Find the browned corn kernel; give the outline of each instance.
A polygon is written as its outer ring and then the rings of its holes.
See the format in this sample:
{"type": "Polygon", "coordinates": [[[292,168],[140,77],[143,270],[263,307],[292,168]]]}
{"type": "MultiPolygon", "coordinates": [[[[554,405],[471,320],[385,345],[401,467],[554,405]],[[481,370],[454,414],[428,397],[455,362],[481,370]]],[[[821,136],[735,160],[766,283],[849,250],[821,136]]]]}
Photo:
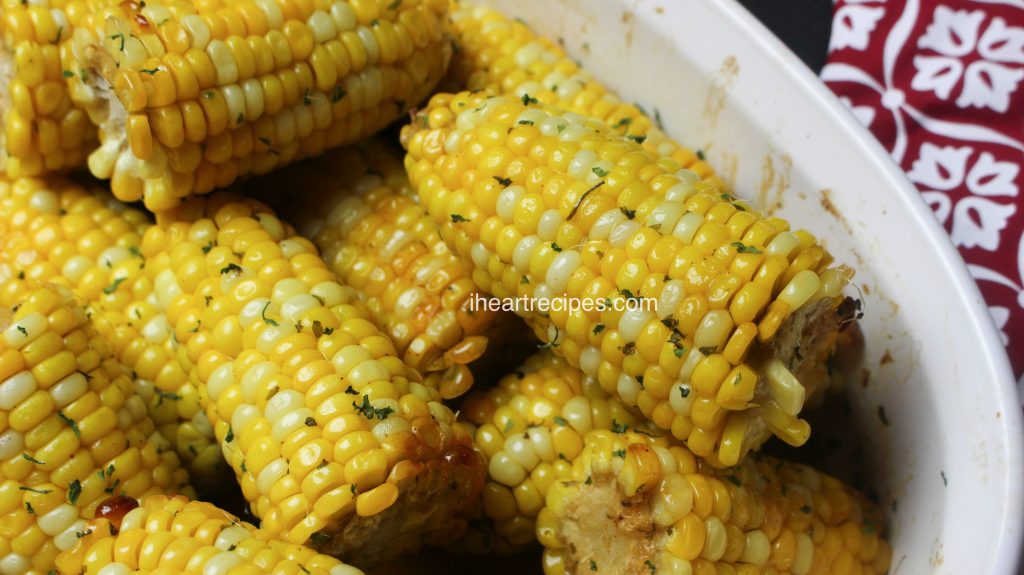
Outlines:
{"type": "Polygon", "coordinates": [[[524,313],[538,337],[613,393],[716,465],[731,466],[773,434],[796,446],[806,441],[810,427],[799,417],[805,398],[821,392],[828,383],[828,371],[819,368],[833,350],[840,321],[836,308],[852,271],[844,266],[820,270],[804,269],[785,280],[790,263],[807,250],[820,250],[807,232],[791,233],[783,220],[759,218],[746,204],[706,182],[674,160],[649,151],[600,122],[540,104],[534,99],[463,92],[437,95],[402,132],[409,177],[451,249],[469,266],[480,289],[498,296],[568,301],[549,313],[524,313]],[[591,307],[568,308],[578,297],[590,299],[591,307]]]}
{"type": "Polygon", "coordinates": [[[452,51],[447,32],[447,0],[408,0],[386,3],[351,0],[295,3],[215,1],[198,3],[181,0],[152,0],[144,2],[121,2],[106,10],[101,25],[77,29],[72,47],[77,65],[87,70],[85,86],[72,94],[100,129],[101,147],[89,156],[88,166],[95,176],[110,180],[115,196],[126,201],[142,200],[149,210],[160,213],[173,209],[186,195],[209,193],[245,176],[263,174],[290,163],[363,138],[385,127],[427,96],[445,72],[452,51]]]}
{"type": "Polygon", "coordinates": [[[76,28],[94,22],[93,10],[86,8],[85,2],[58,1],[29,3],[18,0],[4,0],[0,5],[0,85],[0,172],[10,177],[33,176],[48,172],[69,170],[84,167],[87,156],[98,146],[97,131],[84,111],[72,102],[69,78],[78,77],[81,72],[72,61],[70,43],[76,28]]]}
{"type": "MultiPolygon", "coordinates": [[[[110,343],[113,353],[134,377],[136,394],[141,398],[161,434],[170,441],[202,494],[208,494],[228,488],[230,475],[205,414],[200,408],[198,390],[176,359],[172,331],[161,308],[152,300],[153,286],[143,274],[143,261],[139,252],[142,236],[151,223],[146,214],[122,205],[107,194],[57,177],[45,179],[22,179],[0,182],[0,261],[9,262],[4,274],[8,280],[17,277],[67,286],[85,301],[99,333],[110,343]]],[[[9,306],[21,299],[17,282],[9,282],[0,299],[9,306]]]]}
{"type": "Polygon", "coordinates": [[[450,399],[464,394],[473,384],[473,377],[467,365],[481,359],[485,367],[505,351],[500,347],[508,332],[512,314],[490,311],[479,304],[480,294],[468,273],[440,238],[437,225],[418,203],[406,176],[400,149],[377,137],[359,146],[342,148],[251,182],[250,188],[284,210],[286,215],[317,247],[340,280],[355,289],[370,311],[376,325],[390,336],[406,364],[424,373],[427,384],[440,389],[443,398],[450,399]],[[290,190],[307,190],[298,199],[290,190]],[[489,341],[496,338],[498,347],[489,346],[489,341]]]}
{"type": "Polygon", "coordinates": [[[0,308],[0,518],[0,572],[13,574],[44,573],[53,569],[57,553],[71,548],[85,529],[86,521],[104,510],[96,506],[112,494],[140,497],[153,494],[194,493],[188,485],[188,475],[167,442],[156,430],[141,399],[133,393],[131,379],[112,356],[108,343],[95,329],[86,311],[68,289],[59,286],[27,287],[24,280],[13,279],[5,282],[5,290],[13,283],[23,284],[16,304],[0,308]]]}
{"type": "Polygon", "coordinates": [[[891,547],[882,536],[883,522],[879,510],[858,492],[834,478],[805,466],[755,454],[733,469],[712,469],[679,443],[636,433],[617,434],[597,429],[586,436],[583,452],[573,462],[572,478],[553,483],[537,519],[537,537],[545,547],[544,572],[548,575],[571,573],[650,573],[669,574],[768,572],[795,574],[849,572],[885,574],[891,561],[891,547]]]}
{"type": "Polygon", "coordinates": [[[309,575],[362,575],[362,571],[312,549],[278,539],[209,503],[189,500],[184,497],[151,496],[138,503],[118,521],[102,517],[92,521],[76,546],[58,556],[57,566],[61,573],[129,573],[142,571],[165,574],[182,573],[212,575],[243,574],[260,575],[302,573],[309,575]]]}
{"type": "Polygon", "coordinates": [[[141,244],[146,274],[173,330],[180,352],[227,459],[239,480],[243,493],[267,533],[293,543],[308,543],[325,552],[365,566],[423,543],[443,543],[458,536],[465,524],[459,517],[468,510],[482,487],[484,468],[470,438],[435,390],[420,383],[418,374],[398,359],[393,344],[371,321],[351,288],[339,284],[309,241],[299,236],[261,203],[224,194],[192,198],[166,217],[166,223],[148,228],[141,244]]]}
{"type": "Polygon", "coordinates": [[[468,3],[455,6],[452,13],[453,31],[457,48],[446,80],[458,90],[488,90],[496,94],[506,94],[520,98],[528,96],[568,111],[599,119],[620,133],[644,139],[643,148],[671,157],[704,179],[723,187],[723,182],[704,159],[703,154],[682,146],[668,137],[662,130],[660,112],[655,108],[653,119],[637,106],[623,101],[566,54],[562,48],[545,37],[534,34],[524,22],[511,19],[488,7],[468,3]]]}

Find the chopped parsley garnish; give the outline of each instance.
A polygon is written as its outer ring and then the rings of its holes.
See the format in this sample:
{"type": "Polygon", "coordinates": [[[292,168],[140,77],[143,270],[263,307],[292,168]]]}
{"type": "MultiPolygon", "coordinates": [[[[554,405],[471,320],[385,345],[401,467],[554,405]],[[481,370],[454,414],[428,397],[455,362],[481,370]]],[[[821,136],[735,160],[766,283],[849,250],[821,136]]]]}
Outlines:
{"type": "Polygon", "coordinates": [[[593,328],[593,334],[597,335],[604,331],[607,327],[603,324],[599,323],[593,328]]]}
{"type": "Polygon", "coordinates": [[[684,386],[680,386],[679,390],[680,394],[681,397],[685,399],[686,398],[690,395],[691,391],[688,387],[684,386]]]}
{"type": "Polygon", "coordinates": [[[21,325],[17,325],[16,328],[22,335],[26,337],[28,336],[27,329],[21,325]]]}
{"type": "Polygon", "coordinates": [[[625,433],[629,428],[627,424],[620,424],[613,419],[611,430],[613,433],[620,434],[625,433]]]}
{"type": "Polygon", "coordinates": [[[529,284],[530,282],[528,277],[525,274],[521,276],[520,284],[522,285],[529,284]]]}
{"type": "Polygon", "coordinates": [[[386,419],[394,410],[390,407],[374,408],[367,395],[363,395],[362,405],[352,402],[353,407],[355,407],[359,413],[368,419],[371,420],[375,418],[382,420],[386,419]]]}
{"type": "Polygon", "coordinates": [[[238,265],[234,263],[229,263],[228,265],[220,269],[220,274],[224,275],[230,273],[242,273],[242,268],[238,265]]]}
{"type": "Polygon", "coordinates": [[[632,119],[628,117],[623,117],[611,127],[615,129],[623,127],[627,127],[632,123],[632,119]]]}
{"type": "Polygon", "coordinates": [[[67,498],[69,502],[73,505],[77,504],[77,502],[82,490],[81,482],[77,479],[70,481],[67,498]]]}
{"type": "Polygon", "coordinates": [[[737,248],[738,253],[745,254],[762,254],[761,250],[753,246],[749,246],[738,241],[731,243],[732,246],[737,248]]]}
{"type": "Polygon", "coordinates": [[[651,561],[649,560],[645,560],[645,564],[649,570],[649,571],[652,575],[656,573],[656,568],[655,564],[651,561]]]}
{"type": "Polygon", "coordinates": [[[155,75],[159,70],[159,68],[155,68],[149,69],[144,68],[139,71],[141,72],[150,75],[155,75]]]}
{"type": "Polygon", "coordinates": [[[48,494],[53,491],[49,489],[39,489],[31,487],[25,486],[20,486],[18,490],[26,491],[38,494],[48,494]]]}
{"type": "Polygon", "coordinates": [[[64,70],[61,75],[65,78],[70,78],[75,76],[74,72],[69,70],[64,70]]]}
{"type": "Polygon", "coordinates": [[[678,347],[673,350],[673,354],[678,358],[682,358],[685,352],[685,348],[683,347],[678,347]]]}
{"type": "Polygon", "coordinates": [[[346,90],[340,85],[336,85],[333,89],[331,93],[331,102],[336,103],[342,100],[347,94],[346,90]]]}
{"type": "Polygon", "coordinates": [[[203,93],[203,98],[207,100],[211,100],[215,98],[216,94],[216,92],[212,90],[208,90],[203,93]]]}
{"type": "Polygon", "coordinates": [[[207,245],[203,246],[202,250],[204,254],[208,254],[212,249],[213,247],[213,243],[212,241],[207,244],[207,245]]]}
{"type": "Polygon", "coordinates": [[[122,32],[111,35],[107,38],[114,40],[120,39],[119,51],[124,51],[125,43],[125,36],[123,32],[122,32]]]}
{"type": "Polygon", "coordinates": [[[314,417],[311,416],[306,418],[304,422],[306,426],[313,427],[317,425],[317,423],[314,417]]]}
{"type": "Polygon", "coordinates": [[[519,120],[518,123],[520,125],[530,125],[530,126],[534,125],[534,122],[530,120],[519,120]]]}
{"type": "Polygon", "coordinates": [[[696,155],[699,160],[703,161],[707,158],[705,158],[705,154],[702,149],[697,149],[696,151],[696,155]]]}
{"type": "Polygon", "coordinates": [[[590,570],[596,572],[598,568],[596,563],[592,558],[589,562],[589,564],[590,570]]]}
{"type": "Polygon", "coordinates": [[[627,217],[627,219],[631,220],[635,218],[636,212],[635,210],[631,210],[624,207],[620,207],[620,212],[627,217]]]}
{"type": "Polygon", "coordinates": [[[626,137],[631,140],[632,140],[638,144],[643,144],[647,137],[646,135],[627,135],[626,137]]]}
{"type": "Polygon", "coordinates": [[[948,486],[948,479],[944,471],[945,470],[940,470],[940,473],[944,486],[948,486]]]}
{"type": "Polygon", "coordinates": [[[121,277],[115,279],[113,283],[109,286],[103,288],[103,292],[108,295],[113,294],[118,288],[127,278],[121,277]]]}
{"type": "Polygon", "coordinates": [[[26,501],[25,504],[26,509],[29,514],[33,515],[37,515],[36,512],[32,506],[31,503],[26,501]]]}
{"type": "Polygon", "coordinates": [[[512,183],[512,179],[510,178],[505,178],[498,176],[493,176],[493,177],[498,183],[504,187],[509,187],[512,183]]]}
{"type": "Polygon", "coordinates": [[[503,434],[507,434],[513,429],[514,425],[511,419],[507,421],[503,429],[503,434]]]}
{"type": "MultiPolygon", "coordinates": [[[[330,540],[330,536],[326,535],[327,534],[317,532],[317,533],[312,534],[311,539],[312,546],[319,547],[325,544],[330,540]]],[[[399,2],[402,0],[396,0],[399,2]]]]}
{"type": "Polygon", "coordinates": [[[603,178],[607,176],[609,172],[599,167],[596,166],[592,168],[592,172],[599,177],[603,178]]]}
{"type": "Polygon", "coordinates": [[[626,450],[625,449],[621,449],[612,452],[612,456],[622,458],[624,459],[626,454],[626,450]]]}
{"type": "Polygon", "coordinates": [[[555,416],[553,419],[554,423],[560,426],[560,427],[564,427],[569,423],[563,417],[559,416],[555,416]]]}
{"type": "Polygon", "coordinates": [[[344,391],[344,393],[352,395],[358,395],[358,391],[356,391],[350,384],[344,391]]]}
{"type": "Polygon", "coordinates": [[[232,442],[234,438],[233,428],[229,423],[229,428],[224,440],[227,444],[228,443],[232,442]]]}
{"type": "Polygon", "coordinates": [[[279,325],[277,321],[267,317],[266,312],[268,308],[271,303],[272,302],[268,300],[265,304],[261,311],[261,317],[264,322],[269,325],[275,326],[275,327],[279,325]]]}
{"type": "Polygon", "coordinates": [[[566,221],[571,220],[574,216],[582,204],[586,197],[605,183],[603,180],[602,180],[583,193],[579,199],[576,204],[567,216],[566,221]]]}
{"type": "Polygon", "coordinates": [[[698,348],[700,352],[705,355],[709,355],[715,353],[715,352],[717,348],[714,346],[706,346],[698,348]]]}
{"type": "Polygon", "coordinates": [[[450,217],[452,223],[457,223],[468,222],[472,221],[459,214],[451,214],[450,217]]]}
{"type": "Polygon", "coordinates": [[[636,346],[635,342],[628,342],[619,348],[624,356],[629,356],[636,352],[636,346]]]}
{"type": "Polygon", "coordinates": [[[550,245],[552,249],[556,252],[561,252],[564,250],[554,242],[553,241],[550,245]]]}
{"type": "Polygon", "coordinates": [[[157,389],[156,392],[159,398],[156,407],[158,407],[162,405],[165,399],[176,401],[183,399],[180,395],[173,392],[168,392],[157,389]]]}
{"type": "Polygon", "coordinates": [[[523,105],[538,104],[539,100],[530,96],[529,94],[524,94],[521,98],[523,105]]]}
{"type": "Polygon", "coordinates": [[[57,414],[61,421],[69,427],[70,427],[77,437],[81,436],[80,430],[77,425],[76,422],[66,415],[60,410],[58,410],[57,414]]]}

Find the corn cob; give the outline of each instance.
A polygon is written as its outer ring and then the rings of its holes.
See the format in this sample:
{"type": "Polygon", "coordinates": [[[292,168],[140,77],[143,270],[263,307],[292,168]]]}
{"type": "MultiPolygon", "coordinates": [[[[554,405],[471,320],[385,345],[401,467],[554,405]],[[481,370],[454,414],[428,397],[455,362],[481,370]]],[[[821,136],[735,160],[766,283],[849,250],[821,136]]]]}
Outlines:
{"type": "Polygon", "coordinates": [[[158,434],[140,399],[132,393],[132,382],[111,355],[107,342],[94,330],[84,308],[76,302],[68,289],[52,286],[20,290],[25,294],[13,308],[3,303],[0,338],[0,573],[11,574],[51,570],[57,553],[73,546],[87,519],[92,517],[98,503],[110,494],[125,493],[133,497],[162,493],[192,493],[187,484],[188,476],[166,441],[158,434]]]}
{"type": "Polygon", "coordinates": [[[554,481],[571,478],[571,462],[583,449],[582,437],[592,429],[624,429],[636,426],[636,418],[619,399],[609,397],[594,378],[586,376],[549,351],[542,351],[529,358],[518,370],[502,378],[496,386],[488,390],[471,392],[462,402],[461,411],[474,427],[475,444],[488,460],[489,471],[482,498],[483,516],[493,522],[493,535],[486,524],[475,531],[476,541],[463,541],[462,547],[472,551],[493,549],[503,553],[512,552],[535,539],[535,519],[543,504],[548,489],[554,481]],[[479,540],[480,536],[490,538],[489,544],[479,540]]]}
{"type": "Polygon", "coordinates": [[[70,41],[75,28],[90,23],[91,13],[80,4],[64,0],[28,3],[21,0],[3,0],[0,7],[2,33],[0,40],[0,114],[2,129],[0,136],[0,171],[11,177],[31,176],[47,172],[84,167],[87,155],[98,145],[97,131],[84,111],[73,104],[65,79],[80,72],[71,64],[70,41]]]}
{"type": "Polygon", "coordinates": [[[77,63],[89,73],[73,94],[100,129],[101,146],[88,159],[92,174],[110,180],[115,197],[127,201],[142,200],[151,212],[171,210],[185,195],[207,193],[250,174],[262,174],[289,163],[362,138],[384,127],[425,97],[444,74],[452,50],[447,35],[447,1],[441,0],[364,1],[360,0],[282,3],[263,0],[192,2],[180,0],[142,2],[126,1],[103,8],[103,28],[76,29],[72,47],[77,63]]]}
{"type": "Polygon", "coordinates": [[[852,271],[844,266],[830,268],[831,256],[805,231],[790,232],[785,220],[759,217],[744,203],[703,181],[672,159],[652,154],[599,122],[539,105],[534,100],[463,93],[437,96],[403,131],[409,177],[452,250],[475,267],[474,280],[483,290],[499,297],[521,296],[547,300],[585,298],[592,300],[590,309],[567,310],[568,301],[546,315],[528,312],[527,320],[550,347],[677,438],[686,440],[690,449],[718,465],[731,466],[773,434],[796,446],[806,442],[810,426],[798,417],[806,397],[812,397],[829,383],[827,365],[841,320],[835,310],[852,271]]]}
{"type": "Polygon", "coordinates": [[[19,282],[9,281],[19,276],[35,282],[47,282],[68,286],[86,303],[96,329],[106,338],[119,362],[132,374],[138,396],[146,403],[147,411],[162,434],[170,441],[203,494],[231,485],[223,479],[230,476],[208,421],[199,406],[198,391],[177,361],[166,317],[152,301],[152,287],[141,274],[142,262],[139,252],[142,235],[151,224],[143,212],[127,208],[107,195],[58,178],[42,179],[20,179],[14,182],[0,181],[0,260],[8,263],[0,277],[4,282],[3,297],[12,305],[20,299],[19,282]]]}
{"type": "Polygon", "coordinates": [[[429,384],[439,388],[444,399],[461,396],[473,384],[473,376],[467,365],[491,350],[482,363],[487,365],[509,337],[512,315],[474,308],[474,297],[479,294],[469,275],[437,234],[437,225],[418,204],[398,152],[383,139],[373,139],[364,145],[340,149],[251,182],[255,188],[285,209],[285,216],[317,246],[326,262],[342,282],[356,289],[380,329],[390,336],[404,362],[425,375],[429,384]],[[299,199],[287,191],[296,189],[309,190],[299,199]]]}
{"type": "Polygon", "coordinates": [[[597,429],[586,436],[583,452],[573,463],[573,478],[552,485],[537,521],[537,537],[545,547],[543,566],[546,575],[569,573],[606,573],[709,574],[784,573],[796,575],[834,573],[886,574],[891,560],[891,548],[882,535],[881,513],[860,494],[838,480],[806,466],[757,455],[747,458],[738,468],[713,470],[683,447],[665,440],[630,432],[620,434],[597,429]]]}
{"type": "Polygon", "coordinates": [[[305,547],[277,540],[212,504],[180,497],[151,496],[119,518],[100,517],[90,523],[88,533],[73,550],[62,553],[57,560],[60,572],[69,574],[106,575],[146,572],[163,575],[184,574],[223,575],[229,573],[240,575],[281,574],[332,575],[362,575],[361,571],[338,560],[305,547]]]}
{"type": "Polygon", "coordinates": [[[338,284],[310,242],[298,236],[261,203],[219,194],[190,200],[168,215],[166,224],[148,228],[142,244],[146,272],[180,345],[217,437],[251,507],[268,533],[294,543],[311,543],[324,552],[364,566],[426,542],[444,543],[458,535],[464,524],[458,517],[474,500],[482,486],[484,469],[467,433],[455,424],[453,412],[441,404],[438,392],[417,382],[418,374],[402,364],[388,338],[373,325],[351,289],[338,284]]]}
{"type": "Polygon", "coordinates": [[[458,49],[453,56],[446,83],[453,84],[456,90],[487,90],[495,94],[534,98],[545,104],[556,106],[566,111],[599,119],[621,134],[644,139],[644,148],[661,155],[670,156],[705,180],[724,188],[723,183],[700,153],[679,144],[662,131],[660,113],[655,110],[654,122],[638,105],[626,103],[567,55],[562,48],[544,37],[534,34],[524,22],[513,20],[486,6],[460,3],[452,9],[452,29],[458,49]]]}

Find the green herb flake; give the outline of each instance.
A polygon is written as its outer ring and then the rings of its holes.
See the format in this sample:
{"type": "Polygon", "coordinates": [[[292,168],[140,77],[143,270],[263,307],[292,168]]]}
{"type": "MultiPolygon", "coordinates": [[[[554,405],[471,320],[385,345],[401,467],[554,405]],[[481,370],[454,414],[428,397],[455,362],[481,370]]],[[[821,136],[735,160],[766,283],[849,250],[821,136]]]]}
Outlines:
{"type": "Polygon", "coordinates": [[[38,466],[45,466],[47,461],[41,461],[38,459],[27,453],[22,453],[22,457],[34,463],[38,466]]]}
{"type": "Polygon", "coordinates": [[[696,155],[699,160],[703,161],[706,159],[704,151],[701,149],[697,149],[696,151],[696,155]]]}
{"type": "Polygon", "coordinates": [[[749,246],[738,241],[732,243],[731,246],[737,248],[738,253],[745,254],[760,254],[763,252],[761,250],[753,246],[749,246]]]}
{"type": "Polygon", "coordinates": [[[344,391],[344,393],[352,395],[358,395],[358,391],[356,391],[350,384],[344,391]]]}
{"type": "Polygon", "coordinates": [[[657,570],[655,564],[650,560],[645,560],[645,564],[649,570],[649,571],[652,575],[656,573],[657,570]]]}
{"type": "Polygon", "coordinates": [[[62,73],[63,78],[68,79],[66,78],[71,78],[75,76],[74,72],[69,70],[64,70],[62,73]]]}
{"type": "Polygon", "coordinates": [[[159,68],[155,68],[149,69],[144,68],[139,71],[141,72],[148,75],[155,75],[158,71],[159,73],[159,68]]]}
{"type": "Polygon", "coordinates": [[[120,39],[119,51],[124,51],[125,41],[125,36],[123,32],[108,36],[109,39],[115,40],[120,39]]]}
{"type": "Polygon", "coordinates": [[[688,398],[691,392],[690,388],[686,386],[680,386],[679,389],[680,395],[683,399],[688,398]]]}
{"type": "Polygon", "coordinates": [[[524,273],[521,277],[520,281],[520,285],[524,285],[530,283],[529,279],[524,273]]]}
{"type": "Polygon", "coordinates": [[[683,347],[678,347],[673,350],[674,355],[678,358],[682,358],[685,352],[685,348],[683,347]]]}
{"type": "Polygon", "coordinates": [[[216,97],[216,92],[212,90],[208,90],[203,93],[203,98],[206,100],[212,100],[216,97]]]}
{"type": "Polygon", "coordinates": [[[109,286],[103,288],[103,292],[108,295],[113,294],[118,288],[127,278],[121,277],[115,279],[113,283],[109,286]]]}
{"type": "Polygon", "coordinates": [[[523,105],[538,104],[539,100],[533,97],[528,94],[524,94],[521,98],[523,105]]]}
{"type": "Polygon", "coordinates": [[[944,486],[948,487],[948,479],[946,474],[944,470],[940,470],[940,475],[942,479],[944,486]]]}
{"type": "Polygon", "coordinates": [[[599,334],[602,332],[606,329],[605,325],[601,323],[598,324],[594,326],[592,333],[595,335],[599,334]]]}
{"type": "Polygon", "coordinates": [[[568,423],[567,420],[560,416],[555,416],[553,419],[554,423],[561,427],[565,427],[568,423]]]}
{"type": "Polygon", "coordinates": [[[470,222],[473,220],[468,219],[463,216],[459,214],[451,214],[450,217],[452,223],[457,223],[470,222]]]}
{"type": "Polygon", "coordinates": [[[386,419],[394,410],[390,407],[374,408],[368,396],[364,394],[362,403],[358,404],[353,401],[352,404],[360,414],[370,420],[376,418],[380,420],[386,419]]]}
{"type": "Polygon", "coordinates": [[[609,172],[597,166],[596,166],[592,168],[592,172],[599,177],[603,178],[607,176],[609,172]]]}
{"type": "Polygon", "coordinates": [[[227,433],[224,439],[225,442],[228,443],[232,442],[234,438],[233,428],[229,423],[229,428],[227,433]]]}
{"type": "Polygon", "coordinates": [[[493,176],[493,177],[498,183],[504,187],[509,187],[512,183],[512,179],[510,178],[506,178],[498,176],[493,176]]]}
{"type": "Polygon", "coordinates": [[[266,312],[268,308],[271,303],[272,302],[268,300],[265,304],[261,311],[261,317],[264,322],[269,325],[275,326],[275,327],[279,325],[277,321],[267,317],[266,312]]]}
{"type": "Polygon", "coordinates": [[[709,355],[714,354],[717,348],[713,346],[705,346],[698,348],[701,353],[705,355],[709,355]]]}
{"type": "Polygon", "coordinates": [[[48,494],[53,491],[49,489],[40,489],[27,486],[20,486],[18,490],[39,494],[44,494],[42,495],[48,494]]]}
{"type": "Polygon", "coordinates": [[[624,207],[620,207],[620,212],[627,217],[627,219],[631,220],[635,218],[636,212],[635,210],[631,210],[624,207]]]}
{"type": "Polygon", "coordinates": [[[638,144],[643,144],[645,141],[647,137],[646,135],[627,135],[626,137],[631,140],[637,143],[638,144]]]}
{"type": "Polygon", "coordinates": [[[506,423],[503,429],[503,434],[507,435],[513,428],[514,426],[513,422],[510,418],[506,423]]]}
{"type": "Polygon", "coordinates": [[[228,265],[220,269],[220,274],[225,275],[231,273],[242,273],[242,268],[238,265],[234,263],[229,263],[228,265]]]}
{"type": "Polygon", "coordinates": [[[24,337],[28,337],[27,329],[21,325],[17,325],[16,328],[24,337]]]}
{"type": "Polygon", "coordinates": [[[60,420],[66,425],[71,428],[77,438],[81,436],[80,430],[76,422],[66,415],[61,410],[57,410],[57,414],[60,420]]]}
{"type": "Polygon", "coordinates": [[[312,427],[316,427],[317,423],[314,417],[311,416],[306,418],[304,422],[306,426],[312,427]]]}
{"type": "Polygon", "coordinates": [[[165,399],[168,400],[179,401],[183,398],[179,394],[172,392],[167,392],[157,389],[156,392],[159,398],[156,407],[158,407],[162,405],[165,399]]]}
{"type": "MultiPolygon", "coordinates": [[[[319,547],[325,544],[330,541],[330,536],[323,533],[318,532],[311,535],[311,543],[313,547],[319,547]]],[[[399,2],[402,0],[398,0],[399,2]]]]}
{"type": "Polygon", "coordinates": [[[618,434],[622,434],[628,431],[629,427],[627,424],[620,424],[613,419],[611,430],[614,433],[618,434]]]}
{"type": "Polygon", "coordinates": [[[622,458],[624,459],[626,455],[626,451],[625,449],[621,449],[612,452],[612,456],[622,458]]]}
{"type": "Polygon", "coordinates": [[[520,125],[526,125],[533,126],[534,122],[530,120],[519,120],[518,123],[520,125]]]}
{"type": "Polygon", "coordinates": [[[28,513],[31,515],[37,515],[37,514],[30,502],[26,501],[24,504],[28,513]]]}
{"type": "Polygon", "coordinates": [[[346,90],[340,85],[336,85],[332,90],[330,99],[332,103],[336,103],[342,100],[347,94],[346,90]]]}
{"type": "Polygon", "coordinates": [[[598,568],[596,562],[592,559],[590,560],[589,561],[589,567],[592,572],[596,572],[598,568]]]}

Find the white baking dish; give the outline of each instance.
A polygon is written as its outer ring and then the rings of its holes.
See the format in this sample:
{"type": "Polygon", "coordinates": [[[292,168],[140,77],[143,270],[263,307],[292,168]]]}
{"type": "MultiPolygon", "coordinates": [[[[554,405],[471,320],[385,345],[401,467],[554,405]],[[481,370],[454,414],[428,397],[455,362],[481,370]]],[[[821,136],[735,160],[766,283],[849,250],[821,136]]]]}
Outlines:
{"type": "Polygon", "coordinates": [[[524,18],[535,31],[562,40],[569,53],[626,99],[640,103],[650,114],[657,110],[666,130],[682,142],[704,150],[710,162],[734,184],[736,193],[764,207],[780,205],[776,213],[816,233],[838,259],[855,267],[865,305],[866,365],[872,375],[868,386],[852,385],[846,391],[866,454],[863,472],[889,514],[889,533],[895,549],[891,574],[1009,574],[1017,571],[1024,513],[1021,408],[1007,359],[981,298],[961,259],[913,187],[880,147],[806,67],[739,5],[727,0],[496,0],[489,2],[508,15],[524,18]],[[891,425],[881,424],[878,406],[883,406],[891,425]]]}

